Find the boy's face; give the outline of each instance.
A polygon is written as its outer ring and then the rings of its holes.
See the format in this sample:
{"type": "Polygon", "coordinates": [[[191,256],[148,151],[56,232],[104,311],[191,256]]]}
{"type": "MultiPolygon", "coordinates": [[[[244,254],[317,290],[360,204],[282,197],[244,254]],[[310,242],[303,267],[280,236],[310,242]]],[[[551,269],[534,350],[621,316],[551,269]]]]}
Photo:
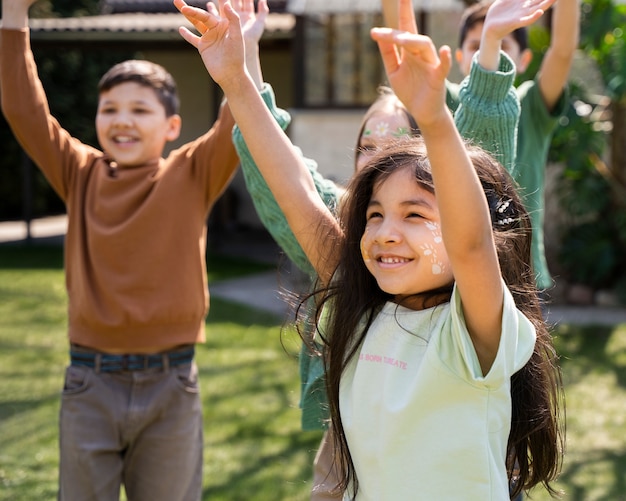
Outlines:
{"type": "MultiPolygon", "coordinates": [[[[481,38],[483,30],[483,23],[476,23],[468,32],[461,48],[456,50],[456,60],[463,75],[467,76],[470,71],[472,59],[475,53],[479,50],[481,38]]],[[[512,34],[508,34],[502,41],[501,49],[510,56],[515,64],[517,73],[523,73],[526,69],[532,57],[531,50],[520,51],[520,47],[512,34]]]]}
{"type": "Polygon", "coordinates": [[[134,82],[124,82],[100,94],[96,120],[97,137],[102,148],[120,167],[133,167],[153,162],[161,158],[166,142],[175,140],[180,133],[181,119],[177,114],[167,117],[164,106],[160,103],[154,90],[134,82]]]}

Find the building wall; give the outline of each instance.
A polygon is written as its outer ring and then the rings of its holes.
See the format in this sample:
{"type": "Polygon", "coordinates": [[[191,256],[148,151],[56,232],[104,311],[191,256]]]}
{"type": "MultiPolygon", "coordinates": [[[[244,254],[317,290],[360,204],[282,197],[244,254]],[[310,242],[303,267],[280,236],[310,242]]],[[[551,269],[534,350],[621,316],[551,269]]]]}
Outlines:
{"type": "MultiPolygon", "coordinates": [[[[301,148],[305,156],[316,160],[323,175],[340,183],[344,182],[352,176],[354,151],[356,136],[365,109],[338,110],[334,109],[308,110],[294,109],[294,79],[292,45],[290,41],[270,41],[261,44],[261,60],[264,78],[274,89],[278,106],[289,110],[292,116],[292,123],[287,132],[294,144],[301,148]]],[[[170,71],[178,83],[183,121],[183,128],[180,138],[168,146],[168,151],[202,134],[212,125],[216,111],[214,104],[216,88],[214,83],[207,73],[195,49],[171,50],[144,51],[141,56],[161,64],[170,71]]],[[[242,226],[257,229],[263,228],[244,184],[243,176],[238,172],[225,195],[216,208],[219,220],[226,226],[242,226]]],[[[448,44],[455,50],[461,9],[449,12],[435,11],[429,15],[427,29],[437,45],[448,44]]],[[[455,65],[450,75],[451,80],[460,82],[460,74],[455,65]]]]}
{"type": "Polygon", "coordinates": [[[212,101],[215,90],[215,85],[206,70],[196,50],[192,47],[188,50],[171,50],[143,51],[139,56],[162,65],[171,73],[177,83],[181,106],[180,111],[182,119],[182,127],[179,139],[167,145],[167,152],[187,142],[196,138],[208,130],[213,124],[216,111],[212,101]]]}

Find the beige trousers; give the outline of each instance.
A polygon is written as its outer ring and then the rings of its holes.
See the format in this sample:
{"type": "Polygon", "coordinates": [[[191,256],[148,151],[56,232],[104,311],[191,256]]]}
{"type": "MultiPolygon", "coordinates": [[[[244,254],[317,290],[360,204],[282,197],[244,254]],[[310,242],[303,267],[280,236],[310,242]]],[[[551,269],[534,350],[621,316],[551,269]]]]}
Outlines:
{"type": "Polygon", "coordinates": [[[331,430],[329,429],[324,433],[317,453],[314,462],[313,486],[311,494],[311,501],[341,501],[344,495],[336,490],[338,479],[337,474],[333,466],[334,448],[334,442],[331,430]]]}

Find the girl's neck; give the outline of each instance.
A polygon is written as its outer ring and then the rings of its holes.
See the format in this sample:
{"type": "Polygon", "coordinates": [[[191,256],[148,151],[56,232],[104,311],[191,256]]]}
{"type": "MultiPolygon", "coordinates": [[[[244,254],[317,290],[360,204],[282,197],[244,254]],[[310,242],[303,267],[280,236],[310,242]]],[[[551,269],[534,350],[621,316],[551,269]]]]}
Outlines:
{"type": "Polygon", "coordinates": [[[451,295],[451,289],[447,290],[430,291],[413,295],[396,295],[393,300],[393,302],[405,308],[418,311],[428,309],[449,302],[451,295]]]}

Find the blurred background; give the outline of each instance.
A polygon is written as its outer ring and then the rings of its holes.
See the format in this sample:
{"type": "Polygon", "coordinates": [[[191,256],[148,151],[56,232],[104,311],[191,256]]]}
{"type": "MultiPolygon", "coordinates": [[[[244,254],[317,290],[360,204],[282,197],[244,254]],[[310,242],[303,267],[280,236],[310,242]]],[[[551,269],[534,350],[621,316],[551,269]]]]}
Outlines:
{"type": "MultiPolygon", "coordinates": [[[[626,5],[624,0],[583,0],[580,49],[571,75],[569,108],[554,136],[547,173],[546,206],[546,255],[556,282],[552,300],[562,303],[611,305],[626,304],[626,5]]],[[[355,133],[363,113],[376,96],[376,87],[386,82],[377,49],[369,36],[370,27],[383,24],[379,0],[269,0],[270,14],[260,48],[265,79],[273,85],[279,106],[290,110],[293,120],[288,132],[295,144],[318,163],[322,174],[340,182],[351,176],[355,133]]],[[[112,64],[128,58],[146,58],[162,64],[173,74],[180,87],[183,133],[172,148],[202,133],[213,123],[221,96],[219,88],[211,81],[194,50],[181,39],[176,29],[185,21],[168,0],[41,0],[32,7],[32,44],[53,113],[71,133],[88,143],[97,145],[93,124],[97,100],[96,82],[112,64]]],[[[64,206],[18,146],[4,120],[0,118],[0,221],[25,221],[28,236],[30,220],[63,213],[64,206]]],[[[239,173],[212,213],[210,240],[216,246],[233,232],[252,230],[264,233],[239,173]]],[[[450,0],[413,0],[420,31],[431,36],[437,45],[457,46],[458,25],[462,11],[472,1],[450,0]]],[[[536,57],[521,81],[534,77],[550,38],[550,13],[530,28],[530,45],[536,57]]],[[[457,83],[462,77],[455,66],[449,78],[457,83]]],[[[195,0],[188,3],[203,6],[206,2],[195,0]]]]}

